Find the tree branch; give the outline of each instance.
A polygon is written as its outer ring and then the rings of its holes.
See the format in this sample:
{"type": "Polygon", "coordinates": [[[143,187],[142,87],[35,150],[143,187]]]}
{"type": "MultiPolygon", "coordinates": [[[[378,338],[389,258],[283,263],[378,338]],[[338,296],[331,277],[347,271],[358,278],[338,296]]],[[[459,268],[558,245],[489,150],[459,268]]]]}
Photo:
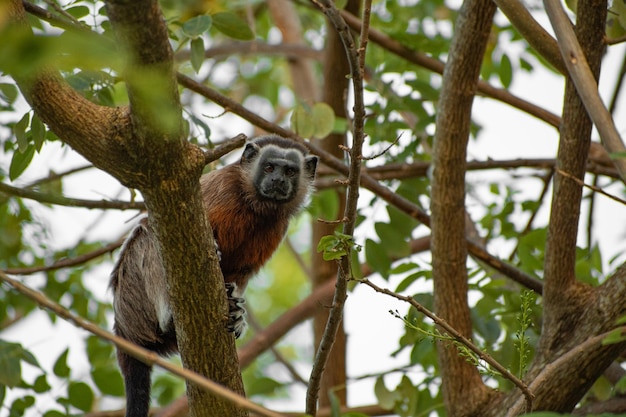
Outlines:
{"type": "Polygon", "coordinates": [[[112,201],[103,200],[99,201],[65,197],[57,194],[44,193],[28,189],[16,187],[0,182],[0,194],[2,194],[29,199],[45,204],[50,204],[69,207],[77,207],[91,209],[108,209],[131,210],[144,210],[145,206],[143,202],[130,202],[111,200],[112,201]]]}
{"type": "Polygon", "coordinates": [[[571,24],[559,0],[544,0],[545,7],[556,34],[563,59],[580,97],[590,117],[593,121],[600,134],[602,142],[609,153],[619,153],[620,157],[613,159],[623,181],[626,181],[626,159],[623,155],[626,151],[623,141],[616,129],[613,119],[604,104],[599,94],[596,79],[572,28],[571,24]]]}
{"type": "Polygon", "coordinates": [[[43,294],[28,287],[0,271],[0,279],[11,286],[19,292],[59,317],[97,336],[102,339],[110,342],[132,356],[146,363],[156,365],[179,377],[191,382],[205,391],[221,398],[225,399],[239,407],[267,417],[284,417],[284,415],[271,411],[248,400],[242,396],[199,374],[174,364],[160,357],[153,352],[134,344],[103,329],[89,321],[72,313],[57,303],[51,300],[43,294]]]}
{"type": "MultiPolygon", "coordinates": [[[[327,17],[335,28],[343,44],[348,60],[353,87],[354,98],[353,139],[350,151],[350,164],[348,172],[348,190],[344,215],[343,235],[352,236],[356,225],[362,161],[362,149],[364,138],[365,107],[363,96],[363,75],[359,65],[359,53],[349,28],[332,1],[328,0],[312,0],[327,17]]],[[[310,378],[306,401],[306,413],[316,415],[317,403],[322,375],[338,329],[342,321],[344,304],[347,297],[347,280],[352,277],[351,269],[352,247],[346,247],[346,254],[339,261],[339,267],[334,298],[325,331],[317,351],[310,378]]],[[[364,48],[360,53],[365,54],[364,48]]]]}
{"type": "MultiPolygon", "coordinates": [[[[582,186],[566,176],[570,176],[580,180],[584,178],[586,162],[591,140],[592,123],[587,114],[584,103],[571,79],[567,79],[563,115],[557,162],[557,172],[554,179],[554,188],[546,246],[544,286],[544,312],[541,341],[539,345],[539,358],[544,355],[551,356],[551,352],[560,348],[562,343],[568,343],[568,338],[561,329],[561,323],[582,306],[576,276],[576,249],[582,194],[582,186]]],[[[586,67],[595,78],[599,78],[600,66],[603,53],[604,23],[606,19],[606,0],[579,0],[578,5],[578,20],[576,30],[581,40],[587,58],[581,57],[587,66],[587,59],[592,68],[586,67]]]]}
{"type": "MultiPolygon", "coordinates": [[[[495,4],[490,0],[468,0],[463,3],[457,21],[444,72],[439,105],[437,111],[436,132],[433,141],[433,164],[431,188],[431,222],[432,238],[431,245],[435,311],[467,338],[471,337],[472,325],[468,303],[467,248],[471,241],[467,241],[465,229],[465,168],[467,157],[467,145],[470,131],[472,106],[481,66],[495,11],[495,4]]],[[[449,414],[460,416],[475,415],[478,408],[486,402],[493,393],[483,382],[477,368],[460,355],[455,347],[439,343],[437,348],[442,382],[444,403],[449,414]]]]}
{"type": "Polygon", "coordinates": [[[545,59],[558,71],[562,74],[567,74],[567,70],[561,56],[557,42],[532,16],[522,2],[518,0],[494,0],[499,9],[502,11],[513,25],[535,50],[545,59]]]}
{"type": "MultiPolygon", "coordinates": [[[[503,102],[521,110],[553,126],[558,128],[560,123],[560,118],[552,113],[540,107],[511,94],[508,90],[495,88],[485,81],[479,80],[477,86],[478,92],[495,99],[503,102]]],[[[373,42],[408,61],[439,74],[443,74],[445,64],[424,54],[414,51],[389,37],[376,29],[370,28],[369,33],[369,39],[373,42]]],[[[358,32],[361,27],[361,21],[356,17],[346,12],[342,12],[342,16],[350,27],[358,32]]]]}

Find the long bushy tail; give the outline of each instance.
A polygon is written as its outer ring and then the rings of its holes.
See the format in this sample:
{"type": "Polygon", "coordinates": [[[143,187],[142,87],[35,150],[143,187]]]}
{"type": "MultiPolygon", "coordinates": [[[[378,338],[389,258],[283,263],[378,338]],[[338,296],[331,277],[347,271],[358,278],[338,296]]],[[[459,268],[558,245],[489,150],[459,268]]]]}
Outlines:
{"type": "Polygon", "coordinates": [[[152,367],[132,357],[121,351],[118,351],[118,361],[125,381],[126,397],[126,417],[148,417],[150,401],[151,379],[151,373],[152,367]]]}

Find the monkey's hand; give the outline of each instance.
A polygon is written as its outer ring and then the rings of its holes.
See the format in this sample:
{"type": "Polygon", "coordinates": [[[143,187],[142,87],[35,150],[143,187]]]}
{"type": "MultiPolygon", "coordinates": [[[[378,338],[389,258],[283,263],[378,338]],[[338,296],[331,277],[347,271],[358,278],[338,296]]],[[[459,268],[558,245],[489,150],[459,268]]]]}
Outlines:
{"type": "Polygon", "coordinates": [[[247,326],[247,323],[245,317],[246,311],[242,304],[246,304],[244,299],[235,295],[237,287],[235,283],[225,283],[228,300],[229,312],[226,327],[229,332],[233,332],[238,339],[244,332],[247,326]]]}

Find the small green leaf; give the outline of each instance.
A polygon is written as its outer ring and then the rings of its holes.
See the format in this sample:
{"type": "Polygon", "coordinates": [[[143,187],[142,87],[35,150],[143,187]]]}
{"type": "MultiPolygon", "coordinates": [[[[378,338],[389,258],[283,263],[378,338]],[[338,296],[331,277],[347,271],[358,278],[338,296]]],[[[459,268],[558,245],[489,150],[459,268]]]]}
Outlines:
{"type": "Polygon", "coordinates": [[[396,402],[397,396],[395,392],[388,390],[384,383],[383,377],[379,377],[375,382],[374,391],[380,407],[387,410],[392,410],[396,402]]]}
{"type": "Polygon", "coordinates": [[[32,116],[31,125],[32,140],[37,151],[40,151],[44,141],[46,131],[45,126],[39,117],[36,114],[32,116]]]}
{"type": "Polygon", "coordinates": [[[33,385],[33,390],[37,393],[41,393],[49,391],[51,388],[47,381],[46,375],[42,374],[36,379],[33,385]]]}
{"type": "Polygon", "coordinates": [[[18,150],[23,153],[28,148],[29,142],[26,133],[26,129],[29,125],[30,117],[29,113],[27,113],[14,125],[13,130],[18,146],[18,150]]]}
{"type": "Polygon", "coordinates": [[[18,90],[16,85],[12,84],[4,83],[0,83],[0,97],[4,100],[9,104],[13,104],[16,99],[18,95],[18,90]]]}
{"type": "Polygon", "coordinates": [[[123,380],[119,372],[114,368],[100,368],[92,371],[91,376],[97,388],[104,394],[118,397],[122,397],[124,394],[124,389],[123,380]]]}
{"type": "Polygon", "coordinates": [[[92,390],[90,386],[85,383],[81,382],[71,382],[68,387],[68,395],[69,403],[73,406],[81,410],[86,412],[91,410],[93,403],[94,399],[94,395],[92,390]]]}
{"type": "Polygon", "coordinates": [[[26,169],[30,164],[33,158],[35,151],[35,146],[29,145],[24,152],[17,151],[13,155],[10,166],[9,171],[9,178],[13,181],[19,177],[26,169]]]}
{"type": "Polygon", "coordinates": [[[292,129],[300,136],[306,138],[310,137],[315,133],[315,128],[313,124],[311,119],[310,114],[307,110],[303,105],[297,105],[293,111],[290,120],[292,129]]]}
{"type": "Polygon", "coordinates": [[[329,135],[333,130],[335,122],[335,117],[333,109],[327,104],[322,102],[319,102],[314,105],[312,109],[312,122],[314,127],[314,131],[313,136],[319,138],[323,138],[329,135]]]}
{"type": "Polygon", "coordinates": [[[182,29],[185,35],[191,38],[195,38],[199,37],[202,33],[206,32],[210,28],[212,24],[212,20],[211,16],[207,15],[199,15],[188,20],[184,23],[182,29]]]}
{"type": "Polygon", "coordinates": [[[67,359],[69,348],[68,348],[59,356],[55,363],[53,367],[53,371],[55,375],[61,378],[67,378],[70,374],[70,369],[67,365],[67,359]]]}
{"type": "Polygon", "coordinates": [[[198,73],[204,61],[204,55],[205,51],[204,46],[204,42],[202,38],[198,37],[199,38],[192,39],[190,47],[191,51],[191,63],[194,70],[198,73]]]}
{"type": "Polygon", "coordinates": [[[232,38],[240,40],[250,40],[254,39],[254,35],[246,22],[233,13],[229,12],[220,12],[212,15],[213,21],[213,25],[222,33],[232,38]]]}
{"type": "Polygon", "coordinates": [[[20,344],[7,342],[0,340],[0,368],[3,370],[0,374],[0,385],[5,385],[9,387],[13,387],[19,385],[22,379],[21,374],[21,360],[24,350],[20,344]]]}
{"type": "Polygon", "coordinates": [[[500,62],[499,76],[500,80],[505,88],[509,88],[511,84],[512,80],[512,73],[513,75],[512,65],[510,59],[507,55],[503,55],[500,62]]]}
{"type": "Polygon", "coordinates": [[[76,6],[66,9],[65,11],[72,16],[77,19],[79,19],[88,15],[89,15],[90,11],[89,7],[83,6],[76,6]]]}
{"type": "Polygon", "coordinates": [[[619,328],[612,331],[602,340],[602,344],[605,345],[620,343],[626,340],[626,335],[624,335],[624,332],[622,328],[619,328]]]}

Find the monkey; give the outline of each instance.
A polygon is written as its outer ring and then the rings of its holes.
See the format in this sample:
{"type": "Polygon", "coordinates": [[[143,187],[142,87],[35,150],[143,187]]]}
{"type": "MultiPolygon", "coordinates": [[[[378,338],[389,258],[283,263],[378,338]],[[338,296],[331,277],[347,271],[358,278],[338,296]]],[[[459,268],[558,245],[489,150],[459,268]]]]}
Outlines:
{"type": "MultiPolygon", "coordinates": [[[[310,154],[304,146],[276,135],[264,135],[247,143],[239,161],[201,176],[200,186],[206,214],[213,231],[221,269],[225,282],[229,311],[226,329],[239,337],[246,327],[243,294],[249,281],[270,258],[284,237],[290,220],[306,203],[312,193],[318,157],[310,154]]],[[[114,329],[115,334],[163,356],[178,352],[176,336],[166,285],[166,275],[159,253],[156,238],[148,216],[143,218],[125,240],[110,276],[110,287],[113,293],[114,329]]],[[[148,417],[151,385],[151,367],[118,349],[118,362],[124,379],[127,404],[125,417],[148,417]]]]}

